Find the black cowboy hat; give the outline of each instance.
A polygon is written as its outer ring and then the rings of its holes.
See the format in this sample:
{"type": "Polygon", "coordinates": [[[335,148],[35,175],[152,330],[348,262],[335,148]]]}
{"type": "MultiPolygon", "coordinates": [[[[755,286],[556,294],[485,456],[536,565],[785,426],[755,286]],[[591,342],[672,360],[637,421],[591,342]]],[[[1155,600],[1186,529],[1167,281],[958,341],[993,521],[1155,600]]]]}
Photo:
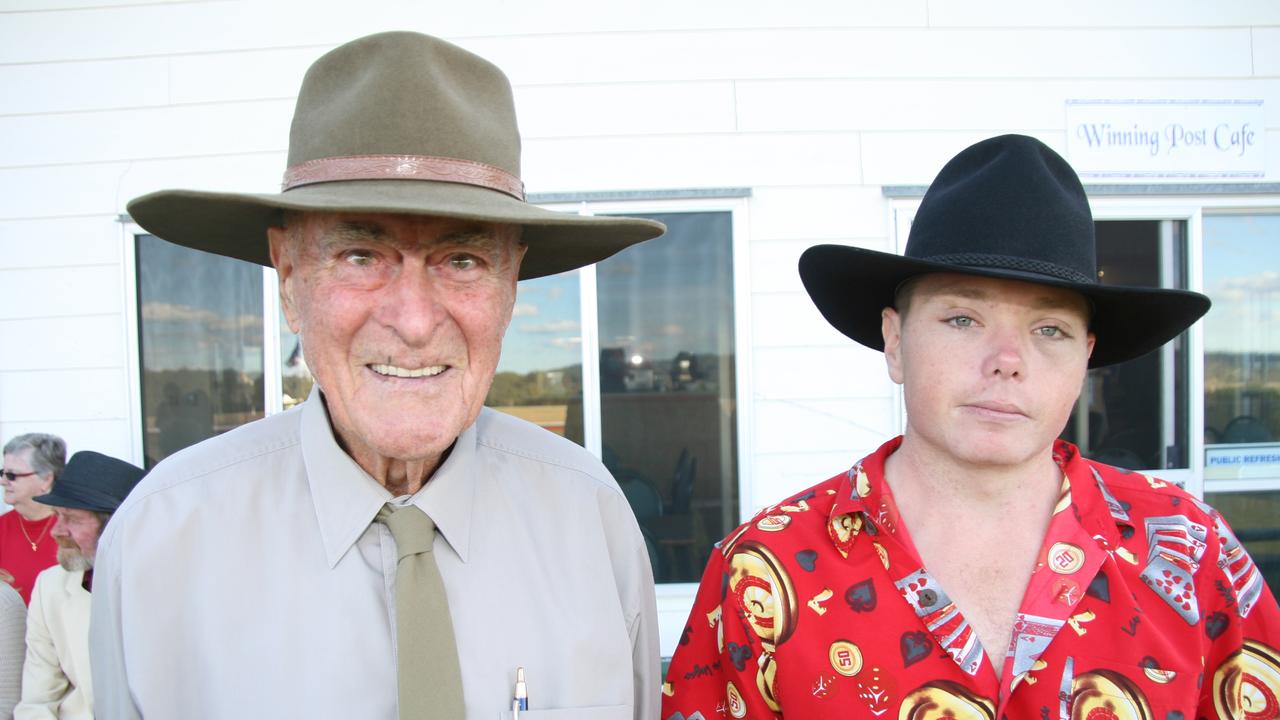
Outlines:
{"type": "Polygon", "coordinates": [[[814,304],[834,327],[862,345],[882,351],[881,310],[894,304],[894,293],[905,280],[928,273],[947,272],[1023,281],[1075,290],[1092,302],[1091,330],[1097,339],[1088,367],[1099,367],[1139,357],[1175,337],[1208,311],[1211,300],[1200,293],[1178,290],[1100,285],[1097,278],[1094,225],[1085,192],[1076,174],[1063,158],[1038,140],[1022,135],[1003,135],[971,145],[946,164],[927,191],[912,224],[904,256],[839,245],[818,245],[805,251],[799,261],[800,276],[814,304]]]}
{"type": "Polygon", "coordinates": [[[56,479],[50,493],[35,497],[34,501],[45,505],[102,512],[114,512],[132,489],[146,473],[143,469],[124,461],[92,451],[79,451],[72,456],[56,479]]]}
{"type": "Polygon", "coordinates": [[[387,32],[360,38],[330,51],[311,65],[302,82],[291,129],[287,167],[281,193],[265,194],[162,189],[130,201],[129,216],[146,230],[173,243],[270,266],[266,228],[283,225],[286,211],[309,211],[425,215],[520,225],[528,248],[520,269],[520,280],[549,275],[597,262],[631,245],[663,234],[663,224],[647,219],[584,215],[548,210],[526,202],[520,172],[520,142],[511,87],[504,73],[488,61],[438,38],[411,32],[387,32]]]}

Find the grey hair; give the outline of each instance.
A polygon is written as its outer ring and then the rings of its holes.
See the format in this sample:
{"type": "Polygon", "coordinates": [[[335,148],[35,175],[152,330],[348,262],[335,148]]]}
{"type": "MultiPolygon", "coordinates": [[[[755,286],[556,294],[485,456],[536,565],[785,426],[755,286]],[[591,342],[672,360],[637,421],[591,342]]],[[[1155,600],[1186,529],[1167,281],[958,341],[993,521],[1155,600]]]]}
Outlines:
{"type": "Polygon", "coordinates": [[[3,448],[4,455],[13,454],[25,449],[31,449],[29,461],[32,470],[42,475],[49,475],[56,479],[65,465],[66,457],[66,445],[63,439],[55,435],[43,433],[27,433],[12,438],[3,448]]]}

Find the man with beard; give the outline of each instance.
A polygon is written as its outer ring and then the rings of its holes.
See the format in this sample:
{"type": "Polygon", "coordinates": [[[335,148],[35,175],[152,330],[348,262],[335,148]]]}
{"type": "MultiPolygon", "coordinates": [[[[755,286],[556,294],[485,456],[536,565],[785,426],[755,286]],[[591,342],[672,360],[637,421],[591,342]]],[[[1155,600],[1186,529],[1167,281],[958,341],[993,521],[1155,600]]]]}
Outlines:
{"type": "Polygon", "coordinates": [[[88,642],[93,567],[98,538],[114,511],[145,473],[142,469],[126,462],[88,450],[74,454],[56,481],[51,492],[34,499],[54,509],[56,520],[51,532],[58,545],[57,564],[41,572],[36,579],[27,621],[27,653],[23,670],[22,699],[14,711],[14,718],[33,720],[37,718],[94,718],[88,642]]]}

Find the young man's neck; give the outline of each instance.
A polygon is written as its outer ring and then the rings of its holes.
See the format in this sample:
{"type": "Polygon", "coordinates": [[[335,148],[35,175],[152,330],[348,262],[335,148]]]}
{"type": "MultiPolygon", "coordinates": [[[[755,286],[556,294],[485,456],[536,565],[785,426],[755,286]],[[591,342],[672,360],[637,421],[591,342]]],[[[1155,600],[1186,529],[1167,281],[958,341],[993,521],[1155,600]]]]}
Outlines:
{"type": "Polygon", "coordinates": [[[886,460],[885,477],[899,505],[926,507],[948,512],[963,508],[970,512],[1002,512],[1019,508],[1024,510],[1054,507],[1061,483],[1061,471],[1053,459],[1051,446],[1022,463],[1010,465],[973,463],[952,456],[908,434],[899,448],[886,460]]]}

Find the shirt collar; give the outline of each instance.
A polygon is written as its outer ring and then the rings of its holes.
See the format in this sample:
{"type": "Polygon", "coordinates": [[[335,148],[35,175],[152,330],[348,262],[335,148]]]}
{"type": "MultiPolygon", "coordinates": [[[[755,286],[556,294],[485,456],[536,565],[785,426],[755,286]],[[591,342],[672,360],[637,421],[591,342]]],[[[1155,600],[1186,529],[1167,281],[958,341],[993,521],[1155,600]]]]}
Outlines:
{"type": "MultiPolygon", "coordinates": [[[[394,499],[387,490],[364,471],[341,447],[335,438],[321,392],[317,385],[301,409],[300,429],[302,454],[328,564],[333,568],[363,534],[382,506],[394,499]]],[[[468,481],[471,469],[475,464],[476,433],[474,423],[459,436],[449,457],[410,501],[430,516],[451,546],[465,562],[468,554],[475,484],[468,481]]]]}
{"type": "Polygon", "coordinates": [[[477,428],[474,422],[459,435],[446,459],[420,491],[412,497],[411,502],[432,518],[440,532],[465,564],[468,560],[476,487],[476,473],[480,472],[477,456],[477,428]]]}
{"type": "MultiPolygon", "coordinates": [[[[1126,507],[1112,496],[1095,466],[1081,456],[1076,445],[1063,440],[1056,440],[1053,447],[1053,457],[1065,475],[1074,511],[1082,527],[1105,547],[1115,548],[1119,543],[1122,526],[1133,526],[1126,507]]],[[[885,460],[902,444],[902,435],[888,441],[849,470],[839,489],[829,517],[829,523],[842,515],[859,513],[882,529],[892,532],[893,527],[883,528],[884,521],[896,518],[896,512],[886,500],[884,477],[885,460]]]]}

